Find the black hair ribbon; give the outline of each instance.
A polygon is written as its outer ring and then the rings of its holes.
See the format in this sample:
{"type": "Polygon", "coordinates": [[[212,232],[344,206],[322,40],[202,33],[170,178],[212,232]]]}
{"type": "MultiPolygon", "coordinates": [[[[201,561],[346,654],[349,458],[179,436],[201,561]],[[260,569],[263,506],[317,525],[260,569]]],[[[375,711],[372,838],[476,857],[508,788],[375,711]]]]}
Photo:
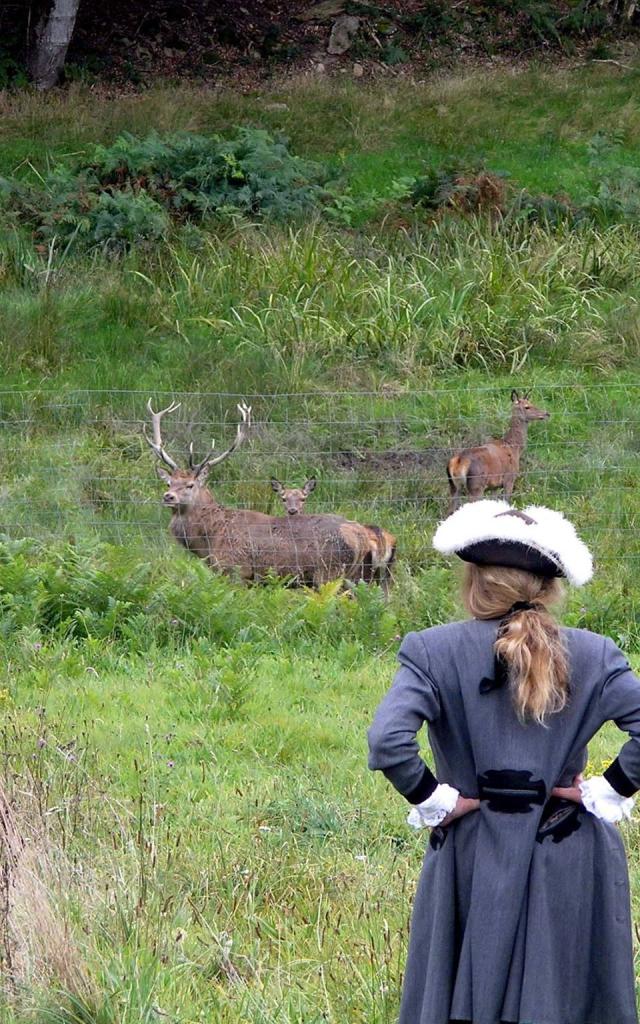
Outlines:
{"type": "MultiPolygon", "coordinates": [[[[479,690],[481,694],[486,694],[505,685],[508,681],[508,664],[497,654],[494,659],[494,672],[493,677],[485,677],[480,681],[479,690]]],[[[513,604],[502,618],[498,630],[498,637],[508,624],[511,618],[522,611],[545,611],[545,606],[540,602],[518,601],[513,604]]]]}

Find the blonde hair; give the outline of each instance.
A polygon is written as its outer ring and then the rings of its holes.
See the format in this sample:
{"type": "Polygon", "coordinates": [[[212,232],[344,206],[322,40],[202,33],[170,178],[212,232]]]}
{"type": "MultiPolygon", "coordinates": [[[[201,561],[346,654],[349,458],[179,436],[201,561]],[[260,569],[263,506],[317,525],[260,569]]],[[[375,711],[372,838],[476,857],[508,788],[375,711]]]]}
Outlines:
{"type": "Polygon", "coordinates": [[[521,721],[532,720],[541,725],[549,714],[562,710],[568,702],[568,661],[565,645],[558,623],[548,608],[563,597],[563,587],[559,579],[536,576],[524,570],[495,566],[467,564],[462,589],[463,601],[469,613],[476,619],[506,618],[499,629],[494,648],[496,654],[506,665],[515,708],[521,721]],[[534,608],[510,611],[517,602],[533,603],[534,608]]]}

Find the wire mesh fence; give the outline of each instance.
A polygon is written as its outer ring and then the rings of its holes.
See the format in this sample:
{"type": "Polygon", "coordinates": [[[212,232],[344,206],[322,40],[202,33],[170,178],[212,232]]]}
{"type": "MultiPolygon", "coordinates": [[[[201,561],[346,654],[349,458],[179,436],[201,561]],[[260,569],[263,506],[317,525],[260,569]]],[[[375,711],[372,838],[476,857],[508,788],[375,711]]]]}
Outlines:
{"type": "MultiPolygon", "coordinates": [[[[275,475],[286,486],[299,486],[312,474],[319,481],[305,508],[305,513],[335,513],[391,529],[400,539],[399,553],[417,563],[430,557],[426,540],[436,522],[447,512],[450,500],[445,464],[453,452],[504,435],[511,418],[510,388],[485,384],[470,388],[449,387],[415,390],[381,386],[378,391],[241,394],[214,392],[149,392],[138,390],[0,390],[0,427],[2,431],[1,531],[10,536],[44,538],[87,532],[117,543],[137,538],[152,544],[165,535],[169,513],[161,505],[163,485],[154,474],[154,458],[142,434],[149,396],[157,409],[178,401],[179,408],[163,420],[163,442],[179,466],[186,466],[189,443],[193,442],[196,460],[204,457],[215,437],[217,450],[226,448],[235,434],[238,402],[245,399],[253,406],[253,425],[248,442],[211,473],[208,485],[221,505],[283,515],[282,504],[269,485],[275,475]]],[[[624,378],[581,385],[545,384],[536,387],[531,400],[551,414],[549,420],[531,424],[514,495],[516,504],[545,503],[570,513],[602,562],[638,561],[636,484],[640,459],[640,383],[624,378]]]]}

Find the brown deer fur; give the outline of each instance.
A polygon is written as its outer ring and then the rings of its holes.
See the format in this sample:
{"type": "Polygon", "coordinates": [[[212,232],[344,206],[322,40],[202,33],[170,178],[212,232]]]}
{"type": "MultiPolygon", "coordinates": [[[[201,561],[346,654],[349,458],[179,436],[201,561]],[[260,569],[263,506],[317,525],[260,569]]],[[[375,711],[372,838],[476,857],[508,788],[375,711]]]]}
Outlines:
{"type": "Polygon", "coordinates": [[[480,499],[486,490],[503,489],[505,499],[510,500],[516,478],[520,469],[520,457],[526,446],[528,425],[531,421],[548,419],[551,414],[532,405],[525,393],[521,398],[515,390],[511,394],[512,408],[511,424],[503,438],[492,440],[480,446],[464,449],[450,458],[447,469],[451,499],[451,513],[459,506],[462,492],[466,492],[471,501],[480,499]]]}
{"type": "Polygon", "coordinates": [[[370,524],[363,527],[366,533],[370,549],[373,575],[380,580],[385,590],[392,575],[392,566],[395,560],[397,542],[395,536],[385,529],[370,524]]]}
{"type": "Polygon", "coordinates": [[[157,473],[168,485],[162,502],[172,513],[170,529],[176,540],[212,568],[248,581],[258,581],[270,574],[289,577],[302,584],[316,586],[341,577],[351,581],[379,579],[385,589],[389,581],[391,557],[381,566],[379,556],[374,557],[370,537],[367,528],[335,515],[318,515],[270,516],[257,511],[231,508],[220,505],[205,485],[210,467],[220,462],[245,440],[250,424],[250,408],[239,406],[242,417],[235,441],[227,451],[213,458],[211,452],[199,466],[181,470],[163,448],[160,433],[160,418],[168,409],[154,414],[149,403],[155,439],[146,439],[158,457],[169,467],[169,472],[157,464],[157,473]]]}
{"type": "MultiPolygon", "coordinates": [[[[395,559],[396,539],[390,532],[376,526],[351,523],[351,527],[357,527],[358,539],[356,543],[361,544],[363,532],[370,554],[371,578],[379,580],[383,585],[387,584],[391,574],[391,567],[395,559]]],[[[316,478],[309,478],[302,488],[286,488],[275,478],[271,478],[271,487],[281,498],[288,516],[294,516],[302,514],[307,496],[316,488],[316,478]]]]}

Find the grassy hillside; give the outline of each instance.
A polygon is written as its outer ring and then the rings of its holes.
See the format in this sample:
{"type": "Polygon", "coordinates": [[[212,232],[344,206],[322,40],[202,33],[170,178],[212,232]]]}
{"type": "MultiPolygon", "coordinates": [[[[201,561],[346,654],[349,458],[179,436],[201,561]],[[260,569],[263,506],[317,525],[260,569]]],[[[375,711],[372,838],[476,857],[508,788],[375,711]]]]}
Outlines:
{"type": "MultiPolygon", "coordinates": [[[[237,124],[285,130],[296,153],[327,163],[339,190],[338,215],[279,225],[237,218],[174,226],[161,241],[118,253],[39,243],[4,219],[0,233],[1,457],[0,629],[3,641],[3,783],[15,804],[15,829],[28,845],[15,861],[10,931],[0,935],[6,989],[0,1020],[100,1024],[214,1020],[232,1024],[391,1024],[396,1014],[411,895],[425,840],[408,832],[401,802],[366,771],[365,728],[392,675],[399,635],[457,614],[456,575],[430,548],[430,534],[447,507],[446,458],[452,448],[507,429],[511,387],[526,388],[552,418],[532,428],[517,500],[552,503],[572,515],[597,555],[597,580],[567,602],[566,621],[610,633],[640,666],[637,571],[638,368],[640,364],[638,237],[631,186],[622,220],[552,226],[450,214],[427,216],[397,199],[394,182],[456,157],[510,173],[514,186],[586,201],[606,176],[639,167],[637,74],[605,66],[568,72],[484,75],[412,86],[402,83],[359,89],[305,81],[272,95],[246,96],[165,87],[116,101],[83,89],[45,98],[24,94],[1,97],[0,173],[33,182],[55,160],[70,163],[96,142],[110,143],[121,131],[232,131],[237,124]],[[251,443],[217,471],[211,485],[224,502],[280,512],[268,477],[297,482],[314,472],[320,481],[308,509],[339,512],[391,528],[399,537],[397,584],[388,605],[376,591],[302,593],[275,584],[249,591],[217,578],[170,543],[152,459],[140,431],[148,396],[183,402],[164,432],[174,457],[232,437],[237,398],[252,401],[256,424],[251,443]]],[[[597,771],[620,742],[613,728],[594,741],[590,766],[597,771]]],[[[636,902],[640,891],[636,825],[627,831],[636,902]]]]}
{"type": "Polygon", "coordinates": [[[25,159],[42,171],[48,154],[69,156],[90,143],[111,141],[124,130],[145,134],[152,127],[162,132],[184,130],[225,133],[231,125],[248,124],[285,131],[297,152],[351,166],[361,192],[384,188],[390,178],[418,171],[424,163],[457,154],[485,157],[490,165],[509,172],[525,187],[550,192],[560,190],[575,194],[592,186],[590,141],[597,132],[609,135],[620,149],[610,163],[638,163],[637,146],[640,130],[640,114],[636,100],[638,71],[602,65],[579,65],[553,74],[544,69],[500,72],[482,71],[417,83],[385,80],[364,85],[305,77],[244,95],[234,90],[155,85],[141,93],[106,101],[101,91],[78,86],[45,97],[29,93],[5,93],[0,100],[2,110],[0,173],[6,173],[25,159]]]}

